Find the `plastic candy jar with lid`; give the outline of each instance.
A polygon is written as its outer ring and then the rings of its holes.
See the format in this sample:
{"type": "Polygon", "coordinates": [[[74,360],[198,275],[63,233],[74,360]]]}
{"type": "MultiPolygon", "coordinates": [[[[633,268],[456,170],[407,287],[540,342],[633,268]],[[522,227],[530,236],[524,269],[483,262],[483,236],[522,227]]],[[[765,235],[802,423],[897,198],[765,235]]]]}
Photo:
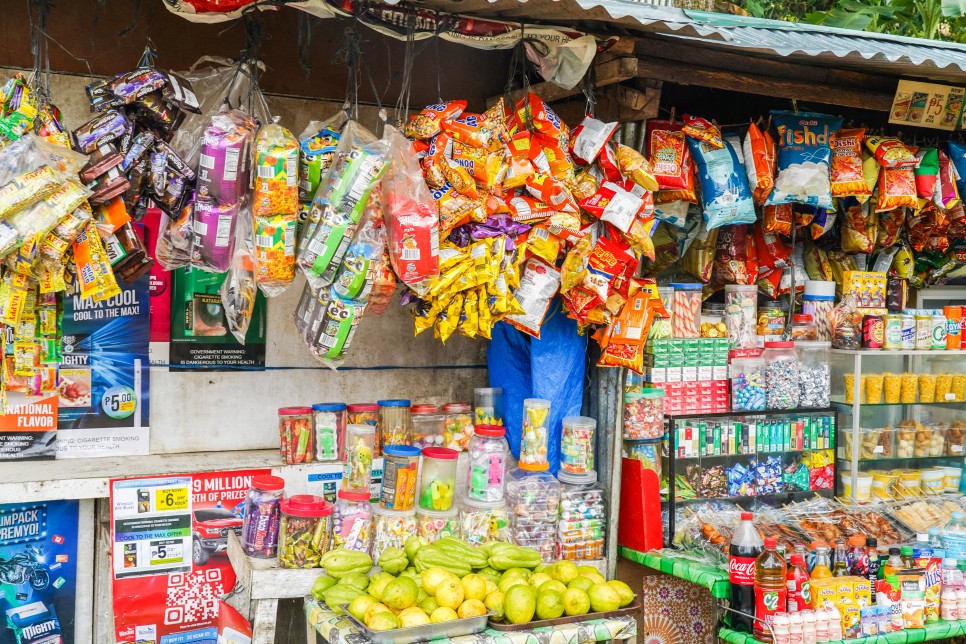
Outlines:
{"type": "Polygon", "coordinates": [[[421,449],[405,445],[389,445],[384,448],[384,470],[380,498],[380,503],[383,508],[395,510],[410,510],[415,506],[416,488],[418,477],[418,463],[421,449]]]}
{"type": "Polygon", "coordinates": [[[254,476],[244,502],[244,515],[241,537],[242,550],[249,556],[259,558],[275,558],[277,553],[278,535],[280,519],[280,505],[284,492],[284,480],[276,475],[254,476]]]}
{"type": "MultiPolygon", "coordinates": [[[[377,441],[379,434],[379,406],[375,403],[358,403],[347,405],[347,424],[368,424],[377,430],[375,434],[377,441]]],[[[381,446],[375,445],[374,457],[381,457],[381,446]]],[[[344,444],[340,455],[340,459],[344,459],[344,444]]]]}
{"type": "Polygon", "coordinates": [[[436,511],[449,511],[453,506],[455,493],[458,452],[451,449],[436,447],[430,447],[422,450],[422,458],[419,497],[419,508],[436,511]]]}
{"type": "Polygon", "coordinates": [[[554,559],[556,552],[556,539],[560,498],[560,482],[547,471],[529,471],[517,468],[510,471],[507,477],[507,501],[512,539],[518,545],[535,548],[540,553],[543,561],[548,563],[554,559]]]}
{"type": "Polygon", "coordinates": [[[503,393],[503,389],[499,387],[493,387],[491,388],[478,388],[474,389],[474,395],[475,417],[476,424],[499,425],[504,425],[503,406],[504,398],[503,393]]]}
{"type": "MultiPolygon", "coordinates": [[[[803,342],[795,342],[800,358],[799,385],[799,407],[824,408],[829,406],[830,402],[831,377],[830,373],[830,355],[831,343],[827,341],[817,341],[803,342]]],[[[896,383],[895,391],[897,398],[900,390],[901,377],[897,376],[894,379],[896,383]]]]}
{"type": "Polygon", "coordinates": [[[372,528],[373,519],[370,501],[370,494],[366,492],[351,492],[344,490],[339,490],[337,494],[338,499],[334,507],[332,522],[332,548],[344,548],[356,551],[367,552],[371,549],[373,535],[372,528]]]}
{"type": "Polygon", "coordinates": [[[443,537],[449,537],[460,538],[460,524],[457,507],[453,507],[445,511],[436,511],[417,507],[416,512],[417,535],[425,538],[431,543],[443,537]]]}
{"type": "Polygon", "coordinates": [[[758,310],[758,319],[756,331],[758,335],[769,336],[783,336],[785,332],[785,304],[780,301],[768,301],[761,305],[758,310]]]}
{"type": "Polygon", "coordinates": [[[444,416],[443,446],[452,449],[462,452],[467,450],[469,441],[474,432],[474,422],[471,404],[465,403],[452,402],[443,405],[442,409],[444,416]]]}
{"type": "Polygon", "coordinates": [[[316,451],[317,461],[334,461],[338,459],[342,452],[347,416],[347,406],[343,403],[319,403],[312,406],[314,416],[316,451]]]}
{"type": "Polygon", "coordinates": [[[664,421],[664,408],[665,392],[660,389],[645,389],[638,393],[624,393],[623,431],[624,438],[628,440],[637,440],[659,438],[665,434],[664,421]]]}
{"type": "Polygon", "coordinates": [[[792,341],[811,341],[817,339],[815,323],[811,314],[794,314],[791,336],[792,341]]]}
{"type": "Polygon", "coordinates": [[[793,409],[799,406],[800,397],[799,382],[799,377],[801,365],[793,342],[764,342],[764,350],[761,357],[765,364],[764,379],[767,392],[767,409],[793,409]]]}
{"type": "Polygon", "coordinates": [[[280,453],[284,463],[291,464],[299,464],[313,462],[315,454],[313,420],[313,411],[311,407],[287,407],[278,409],[279,434],[280,438],[280,453]]]}
{"type": "Polygon", "coordinates": [[[674,338],[695,338],[700,337],[700,327],[703,285],[695,283],[674,283],[670,285],[674,289],[672,299],[672,332],[674,338]]]}
{"type": "Polygon", "coordinates": [[[604,537],[606,529],[606,510],[602,491],[597,481],[597,472],[574,474],[562,471],[557,475],[561,484],[560,499],[560,517],[558,527],[558,558],[570,560],[598,559],[604,557],[604,537]]]}
{"type": "Polygon", "coordinates": [[[281,568],[311,568],[318,567],[321,556],[327,551],[329,542],[333,507],[321,497],[310,495],[296,495],[281,501],[281,515],[278,548],[278,563],[281,568]]]}
{"type": "Polygon", "coordinates": [[[468,452],[469,464],[467,472],[467,498],[477,501],[492,502],[501,502],[504,498],[506,463],[508,448],[505,438],[505,429],[499,426],[489,425],[476,425],[474,437],[470,440],[468,452]]]}
{"type": "Polygon", "coordinates": [[[509,525],[505,501],[487,502],[467,498],[462,500],[459,510],[460,514],[460,535],[462,539],[473,545],[481,545],[488,541],[509,542],[509,525]]]}
{"type": "Polygon", "coordinates": [[[526,469],[541,470],[548,468],[548,441],[549,435],[548,422],[550,411],[550,401],[545,399],[529,398],[523,401],[523,416],[519,463],[526,469]]]}
{"type": "Polygon", "coordinates": [[[386,509],[377,504],[372,504],[373,520],[373,539],[371,556],[373,561],[377,561],[381,553],[387,548],[391,547],[402,548],[409,537],[416,535],[416,524],[415,509],[401,511],[386,509]]]}
{"type": "Polygon", "coordinates": [[[410,445],[412,441],[412,435],[411,404],[409,400],[402,399],[378,400],[380,411],[379,437],[378,442],[383,452],[388,445],[410,445]]]}
{"type": "Polygon", "coordinates": [[[596,419],[580,416],[565,417],[562,422],[562,430],[560,464],[561,470],[571,473],[582,473],[594,470],[596,419]]]}
{"type": "Polygon", "coordinates": [[[767,399],[767,394],[764,384],[764,361],[760,358],[734,358],[730,364],[731,380],[731,407],[733,411],[762,411],[766,409],[767,399]]]}
{"type": "Polygon", "coordinates": [[[375,445],[375,427],[368,424],[349,424],[346,431],[345,452],[343,467],[342,489],[354,493],[369,493],[372,475],[373,454],[375,445]]]}
{"type": "Polygon", "coordinates": [[[410,442],[413,446],[421,448],[441,446],[443,442],[444,426],[444,416],[436,405],[428,404],[417,404],[411,406],[412,437],[410,442]]]}

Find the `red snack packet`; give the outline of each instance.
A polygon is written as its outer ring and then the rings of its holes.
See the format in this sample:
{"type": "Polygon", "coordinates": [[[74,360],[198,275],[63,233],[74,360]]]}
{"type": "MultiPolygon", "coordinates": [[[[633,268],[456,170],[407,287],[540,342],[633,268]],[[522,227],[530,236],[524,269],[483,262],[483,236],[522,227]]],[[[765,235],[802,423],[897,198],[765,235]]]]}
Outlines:
{"type": "Polygon", "coordinates": [[[783,235],[787,237],[791,236],[791,229],[793,217],[793,210],[791,204],[780,204],[782,205],[764,206],[762,210],[763,213],[762,224],[763,231],[767,233],[774,233],[783,235]]]}
{"type": "Polygon", "coordinates": [[[724,148],[724,142],[719,129],[712,123],[703,118],[684,115],[683,118],[685,124],[682,129],[685,135],[707,143],[711,147],[715,149],[720,149],[724,148]]]}
{"type": "Polygon", "coordinates": [[[589,165],[596,159],[617,128],[618,122],[605,123],[588,115],[573,129],[570,145],[571,156],[576,163],[582,165],[589,165]]]}
{"type": "Polygon", "coordinates": [[[675,190],[690,189],[693,193],[693,177],[690,166],[691,162],[690,151],[680,124],[673,124],[667,121],[648,120],[647,125],[647,135],[648,157],[660,190],[675,190]]]}
{"type": "Polygon", "coordinates": [[[879,196],[876,208],[877,212],[892,210],[899,207],[918,208],[918,202],[914,170],[907,168],[896,168],[884,167],[879,177],[878,192],[879,196]]]}
{"type": "Polygon", "coordinates": [[[426,106],[419,114],[414,115],[405,129],[406,136],[416,139],[429,139],[439,134],[441,130],[441,124],[459,116],[467,106],[467,102],[463,100],[459,100],[426,106]]]}
{"type": "Polygon", "coordinates": [[[763,133],[754,122],[752,122],[743,143],[743,153],[746,171],[754,202],[757,205],[763,205],[772,191],[774,184],[776,154],[774,141],[767,130],[763,133]]]}
{"type": "Polygon", "coordinates": [[[629,192],[619,185],[609,181],[604,183],[594,196],[580,201],[580,207],[597,218],[612,224],[622,232],[628,232],[638,215],[645,207],[644,201],[639,197],[629,192]]]}
{"type": "Polygon", "coordinates": [[[576,202],[565,184],[547,175],[541,174],[534,174],[527,178],[526,185],[527,191],[535,198],[553,208],[561,211],[577,213],[578,209],[576,202]]]}
{"type": "Polygon", "coordinates": [[[624,178],[620,170],[614,145],[609,143],[604,148],[598,158],[597,162],[605,180],[614,183],[622,183],[624,178]]]}
{"type": "Polygon", "coordinates": [[[758,275],[759,262],[755,245],[755,239],[749,225],[738,224],[722,226],[717,237],[715,257],[712,269],[711,286],[713,290],[718,290],[726,284],[754,284],[758,275]]]}
{"type": "Polygon", "coordinates": [[[788,266],[792,248],[783,242],[779,236],[770,232],[764,232],[761,223],[755,226],[755,245],[758,255],[759,271],[761,272],[784,268],[788,266]]]}
{"type": "Polygon", "coordinates": [[[955,239],[966,238],[966,211],[961,202],[956,202],[955,205],[948,209],[948,213],[950,221],[948,232],[948,236],[955,239]]]}
{"type": "Polygon", "coordinates": [[[530,197],[524,196],[519,196],[506,199],[506,204],[514,221],[521,223],[528,223],[548,218],[555,212],[555,209],[544,203],[530,197]]]}
{"type": "Polygon", "coordinates": [[[590,252],[588,259],[587,270],[582,281],[583,286],[588,290],[596,294],[603,303],[610,297],[611,285],[615,278],[623,273],[626,266],[635,259],[630,255],[615,242],[605,237],[600,237],[590,252]]]}
{"type": "Polygon", "coordinates": [[[866,146],[874,155],[880,166],[895,169],[899,168],[914,169],[918,164],[918,160],[915,155],[917,149],[906,145],[896,137],[871,136],[865,140],[866,146]]]}
{"type": "Polygon", "coordinates": [[[862,150],[862,142],[866,129],[841,129],[830,137],[831,156],[830,165],[831,189],[833,197],[855,196],[861,201],[868,199],[872,192],[865,180],[863,169],[862,150]]]}
{"type": "Polygon", "coordinates": [[[939,167],[938,150],[935,148],[922,148],[915,154],[919,162],[914,171],[917,190],[917,193],[920,198],[931,200],[933,197],[938,179],[939,167]]]}

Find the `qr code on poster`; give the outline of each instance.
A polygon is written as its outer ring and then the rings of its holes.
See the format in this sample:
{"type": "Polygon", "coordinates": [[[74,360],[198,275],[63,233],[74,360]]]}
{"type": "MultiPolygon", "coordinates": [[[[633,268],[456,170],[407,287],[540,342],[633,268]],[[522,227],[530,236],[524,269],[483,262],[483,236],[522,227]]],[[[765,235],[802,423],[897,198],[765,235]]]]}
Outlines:
{"type": "Polygon", "coordinates": [[[168,585],[166,593],[165,621],[167,625],[196,623],[216,619],[218,610],[218,599],[226,593],[222,571],[216,568],[193,571],[189,573],[168,574],[168,585]]]}

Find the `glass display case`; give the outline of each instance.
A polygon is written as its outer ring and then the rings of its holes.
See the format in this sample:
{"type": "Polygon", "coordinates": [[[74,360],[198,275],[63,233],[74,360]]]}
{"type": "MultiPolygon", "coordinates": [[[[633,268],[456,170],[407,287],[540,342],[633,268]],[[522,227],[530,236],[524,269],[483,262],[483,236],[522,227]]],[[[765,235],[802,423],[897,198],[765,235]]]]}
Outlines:
{"type": "Polygon", "coordinates": [[[839,473],[836,483],[836,494],[853,503],[934,496],[959,490],[964,453],[964,433],[966,429],[966,351],[958,350],[831,350],[832,406],[839,411],[840,422],[836,453],[836,463],[839,473]]]}

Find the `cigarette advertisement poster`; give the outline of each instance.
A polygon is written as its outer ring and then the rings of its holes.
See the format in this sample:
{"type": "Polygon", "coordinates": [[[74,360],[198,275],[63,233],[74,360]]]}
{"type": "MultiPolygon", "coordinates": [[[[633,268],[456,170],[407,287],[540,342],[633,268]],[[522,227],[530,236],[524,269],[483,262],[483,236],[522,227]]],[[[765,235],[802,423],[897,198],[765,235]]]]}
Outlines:
{"type": "MultiPolygon", "coordinates": [[[[254,476],[270,474],[270,469],[260,469],[187,475],[173,478],[184,479],[189,498],[190,534],[183,550],[185,563],[191,568],[180,572],[162,572],[134,577],[114,576],[113,591],[116,642],[120,644],[169,644],[200,641],[215,641],[224,626],[224,605],[218,601],[234,588],[236,578],[227,556],[228,532],[241,533],[244,499],[254,476]]],[[[126,490],[148,490],[144,482],[150,482],[152,493],[172,487],[164,483],[155,485],[153,478],[139,481],[114,481],[127,485],[126,490]]],[[[130,497],[129,492],[121,492],[116,496],[112,495],[113,525],[118,526],[118,506],[129,507],[130,497]]],[[[115,532],[115,547],[120,545],[115,532]]]]}
{"type": "Polygon", "coordinates": [[[149,398],[149,275],[144,275],[132,284],[121,284],[121,293],[100,303],[74,296],[64,298],[63,315],[62,360],[58,375],[59,406],[58,411],[59,424],[57,446],[57,458],[140,455],[148,454],[149,398]]]}
{"type": "Polygon", "coordinates": [[[0,643],[47,641],[42,636],[69,644],[74,642],[75,603],[77,571],[76,566],[78,531],[78,501],[69,500],[0,505],[0,643]]]}

